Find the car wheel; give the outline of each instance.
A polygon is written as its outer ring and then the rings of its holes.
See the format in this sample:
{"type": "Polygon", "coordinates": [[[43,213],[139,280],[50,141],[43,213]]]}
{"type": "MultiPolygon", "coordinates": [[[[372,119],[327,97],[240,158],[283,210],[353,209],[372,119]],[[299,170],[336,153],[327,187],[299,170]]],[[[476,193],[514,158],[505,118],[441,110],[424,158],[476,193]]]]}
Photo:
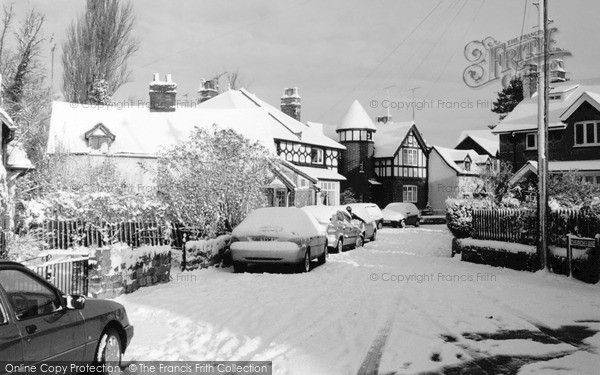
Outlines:
{"type": "Polygon", "coordinates": [[[406,223],[405,220],[402,220],[399,225],[401,227],[399,228],[404,228],[406,227],[406,223]]]}
{"type": "Polygon", "coordinates": [[[382,229],[383,227],[383,223],[384,222],[380,221],[377,226],[377,229],[382,229]]]}
{"type": "Polygon", "coordinates": [[[122,353],[120,336],[116,330],[111,328],[106,331],[101,337],[96,350],[96,355],[95,359],[98,364],[103,365],[120,366],[121,362],[121,357],[122,353]]]}
{"type": "Polygon", "coordinates": [[[343,240],[341,237],[339,240],[338,238],[336,249],[337,247],[337,253],[340,253],[340,255],[343,251],[343,240]]]}
{"type": "Polygon", "coordinates": [[[247,264],[240,262],[234,262],[233,264],[234,272],[237,273],[241,273],[245,272],[247,268],[247,264]]]}
{"type": "Polygon", "coordinates": [[[300,264],[300,271],[304,273],[309,272],[310,270],[310,249],[307,249],[303,260],[300,264]]]}
{"type": "Polygon", "coordinates": [[[392,223],[392,227],[395,228],[399,227],[398,226],[398,222],[397,221],[393,221],[392,223]]]}
{"type": "Polygon", "coordinates": [[[364,238],[362,235],[358,237],[356,241],[355,248],[362,247],[364,243],[364,238]]]}
{"type": "Polygon", "coordinates": [[[318,264],[321,265],[325,264],[327,260],[328,254],[328,248],[329,247],[325,246],[323,254],[318,258],[318,264]]]}
{"type": "Polygon", "coordinates": [[[421,226],[420,225],[420,222],[417,218],[417,221],[416,221],[414,226],[417,227],[421,226]]]}

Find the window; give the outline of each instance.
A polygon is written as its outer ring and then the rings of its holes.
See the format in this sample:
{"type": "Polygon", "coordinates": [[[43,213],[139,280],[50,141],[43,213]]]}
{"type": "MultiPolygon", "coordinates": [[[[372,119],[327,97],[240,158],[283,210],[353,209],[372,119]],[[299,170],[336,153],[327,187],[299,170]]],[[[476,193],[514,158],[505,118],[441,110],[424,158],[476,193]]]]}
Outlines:
{"type": "Polygon", "coordinates": [[[322,191],[319,194],[322,204],[327,205],[334,206],[339,204],[339,183],[331,181],[319,181],[318,185],[322,191]]]}
{"type": "Polygon", "coordinates": [[[341,132],[340,133],[340,140],[341,142],[346,141],[346,133],[347,132],[343,131],[341,132]]]}
{"type": "Polygon", "coordinates": [[[298,179],[298,183],[299,187],[307,187],[308,185],[308,181],[304,178],[299,176],[298,179]]]}
{"type": "Polygon", "coordinates": [[[371,131],[367,131],[366,134],[366,139],[368,140],[372,140],[372,133],[371,131]]]}
{"type": "Polygon", "coordinates": [[[410,202],[414,203],[417,202],[417,186],[411,185],[407,185],[403,186],[403,202],[410,202]]]}
{"type": "Polygon", "coordinates": [[[585,182],[588,183],[593,183],[593,176],[585,176],[585,182]]]}
{"type": "Polygon", "coordinates": [[[323,149],[316,148],[312,148],[311,153],[311,159],[313,164],[323,164],[323,153],[324,155],[323,149]]]}
{"type": "Polygon", "coordinates": [[[49,314],[61,309],[61,304],[59,298],[53,290],[31,276],[22,271],[9,269],[0,271],[0,283],[8,295],[10,303],[18,319],[23,320],[49,314]]]}
{"type": "Polygon", "coordinates": [[[596,176],[596,184],[600,184],[600,176],[596,176]]]}
{"type": "Polygon", "coordinates": [[[467,158],[466,160],[465,158],[464,167],[465,171],[470,171],[471,169],[471,160],[467,158]]]}
{"type": "Polygon", "coordinates": [[[404,165],[417,166],[418,164],[418,150],[416,149],[408,149],[404,148],[402,154],[404,155],[402,156],[404,165]]]}
{"type": "Polygon", "coordinates": [[[530,133],[526,134],[526,150],[533,150],[537,149],[537,133],[530,133]]]}
{"type": "Polygon", "coordinates": [[[5,314],[4,308],[1,302],[0,303],[0,325],[3,325],[7,323],[8,322],[6,312],[5,314]]]}
{"type": "Polygon", "coordinates": [[[574,127],[575,135],[575,146],[600,146],[600,122],[583,122],[581,123],[575,123],[574,127]]]}
{"type": "Polygon", "coordinates": [[[274,206],[279,207],[286,207],[286,191],[283,189],[276,189],[275,199],[274,206]]]}

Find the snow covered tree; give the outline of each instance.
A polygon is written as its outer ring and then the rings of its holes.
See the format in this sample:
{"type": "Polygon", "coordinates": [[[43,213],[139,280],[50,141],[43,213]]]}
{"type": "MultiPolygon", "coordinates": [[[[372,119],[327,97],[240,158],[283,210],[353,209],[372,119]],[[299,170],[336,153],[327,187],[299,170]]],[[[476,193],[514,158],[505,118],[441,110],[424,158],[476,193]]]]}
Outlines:
{"type": "Polygon", "coordinates": [[[67,38],[62,47],[63,51],[62,60],[64,72],[62,89],[65,99],[70,102],[79,103],[96,103],[98,92],[94,87],[104,79],[107,87],[103,87],[103,98],[112,96],[120,86],[129,81],[131,72],[128,68],[127,61],[139,48],[139,41],[132,36],[135,21],[132,4],[128,2],[119,0],[88,0],[83,14],[67,28],[67,38]]]}
{"type": "Polygon", "coordinates": [[[160,152],[157,177],[157,186],[160,195],[169,208],[172,219],[187,226],[198,228],[204,236],[213,237],[228,227],[233,227],[240,223],[250,211],[266,205],[266,196],[263,189],[268,182],[273,161],[268,152],[262,145],[250,141],[234,131],[221,129],[215,125],[208,129],[196,128],[187,141],[164,150],[160,152]]]}
{"type": "Polygon", "coordinates": [[[500,120],[504,119],[523,99],[523,83],[520,77],[514,77],[510,82],[508,86],[498,93],[498,99],[493,102],[492,112],[498,113],[500,120]]]}
{"type": "Polygon", "coordinates": [[[92,104],[103,105],[107,105],[111,103],[111,96],[109,91],[108,82],[103,79],[96,79],[93,84],[90,92],[89,101],[92,104]]]}
{"type": "Polygon", "coordinates": [[[46,68],[41,62],[40,56],[43,40],[43,26],[46,18],[34,9],[29,10],[23,19],[13,27],[15,16],[12,6],[5,6],[3,10],[2,23],[0,31],[0,73],[2,77],[2,88],[3,106],[18,127],[15,138],[23,147],[29,157],[34,163],[43,157],[46,145],[48,128],[50,115],[51,93],[45,74],[46,68]],[[10,36],[13,29],[14,41],[10,36]]]}

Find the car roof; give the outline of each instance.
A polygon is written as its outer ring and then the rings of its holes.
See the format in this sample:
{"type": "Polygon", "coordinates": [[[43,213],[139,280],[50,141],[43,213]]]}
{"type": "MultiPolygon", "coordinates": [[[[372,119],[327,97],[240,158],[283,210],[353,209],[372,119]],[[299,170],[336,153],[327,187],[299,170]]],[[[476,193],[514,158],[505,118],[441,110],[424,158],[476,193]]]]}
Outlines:
{"type": "Polygon", "coordinates": [[[10,265],[11,266],[15,266],[26,267],[22,264],[17,262],[5,260],[0,260],[0,266],[10,265]]]}

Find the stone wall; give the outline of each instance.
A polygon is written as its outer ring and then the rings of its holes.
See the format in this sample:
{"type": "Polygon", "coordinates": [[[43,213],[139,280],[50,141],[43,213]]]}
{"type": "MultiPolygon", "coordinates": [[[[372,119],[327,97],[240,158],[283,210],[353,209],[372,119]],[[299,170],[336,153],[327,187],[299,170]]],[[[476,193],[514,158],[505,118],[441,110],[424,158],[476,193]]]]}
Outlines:
{"type": "Polygon", "coordinates": [[[128,294],[133,292],[140,288],[170,281],[171,261],[171,252],[152,254],[145,254],[138,258],[135,264],[129,265],[125,263],[115,264],[115,260],[110,249],[97,249],[93,259],[91,258],[89,273],[88,277],[89,283],[89,294],[95,298],[114,298],[124,293],[128,294]]]}

